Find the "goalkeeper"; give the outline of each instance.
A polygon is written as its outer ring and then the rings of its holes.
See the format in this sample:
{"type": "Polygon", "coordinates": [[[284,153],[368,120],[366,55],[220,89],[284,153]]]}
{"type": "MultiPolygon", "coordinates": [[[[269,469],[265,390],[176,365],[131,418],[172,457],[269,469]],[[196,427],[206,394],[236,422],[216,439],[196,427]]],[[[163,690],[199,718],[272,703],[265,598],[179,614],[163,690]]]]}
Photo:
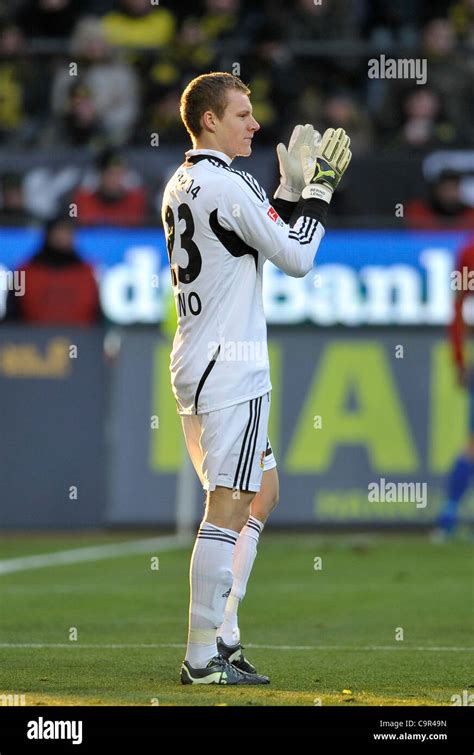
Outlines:
{"type": "Polygon", "coordinates": [[[329,202],[351,159],[350,140],[342,129],[328,129],[321,138],[311,125],[295,127],[287,150],[282,143],[277,146],[281,180],[272,203],[252,175],[229,167],[234,157],[251,155],[253,138],[260,127],[252,113],[248,89],[238,77],[225,73],[213,73],[197,77],[186,87],[181,99],[181,116],[194,145],[165,188],[162,212],[178,318],[170,365],[172,385],[189,455],[206,493],[206,507],[191,557],[189,626],[186,656],[181,669],[182,684],[268,684],[243,655],[237,616],[239,604],[244,597],[263,526],[278,500],[278,473],[267,433],[271,390],[262,295],[263,265],[267,259],[292,277],[302,277],[312,269],[314,258],[323,236],[329,202]],[[231,359],[222,344],[242,344],[264,345],[253,358],[231,359]]]}

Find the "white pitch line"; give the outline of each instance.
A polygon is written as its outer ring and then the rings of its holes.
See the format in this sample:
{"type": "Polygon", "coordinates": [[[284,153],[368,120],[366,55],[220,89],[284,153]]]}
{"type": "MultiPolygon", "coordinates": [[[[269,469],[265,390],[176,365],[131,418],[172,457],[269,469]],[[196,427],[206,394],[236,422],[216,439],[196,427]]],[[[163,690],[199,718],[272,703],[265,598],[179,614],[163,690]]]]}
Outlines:
{"type": "Polygon", "coordinates": [[[48,567],[113,558],[140,553],[155,551],[164,551],[187,546],[192,542],[189,537],[176,535],[151,538],[65,550],[8,559],[0,561],[0,575],[48,567]]]}
{"type": "Polygon", "coordinates": [[[474,647],[437,646],[402,646],[399,644],[396,646],[380,646],[372,645],[359,647],[349,646],[324,645],[316,646],[289,646],[285,645],[271,646],[246,643],[245,647],[257,649],[299,650],[335,650],[358,651],[399,651],[403,650],[420,651],[428,651],[443,652],[447,651],[462,652],[474,652],[474,647]]]}
{"type": "Polygon", "coordinates": [[[0,643],[0,648],[37,648],[41,649],[48,648],[68,648],[72,646],[78,647],[82,649],[94,648],[107,649],[156,648],[183,648],[187,646],[183,643],[139,644],[124,643],[126,644],[81,644],[73,641],[68,643],[0,643]]]}
{"type": "MultiPolygon", "coordinates": [[[[445,652],[474,652],[474,647],[438,646],[377,646],[373,645],[363,646],[328,645],[306,646],[274,645],[265,645],[246,643],[245,647],[252,649],[281,650],[298,651],[302,650],[317,651],[337,650],[342,651],[401,651],[406,650],[410,651],[445,652]]],[[[75,648],[86,649],[90,648],[111,649],[148,649],[171,648],[186,648],[185,643],[139,643],[133,644],[129,643],[119,644],[82,644],[72,641],[68,643],[0,643],[0,648],[75,648]]]]}

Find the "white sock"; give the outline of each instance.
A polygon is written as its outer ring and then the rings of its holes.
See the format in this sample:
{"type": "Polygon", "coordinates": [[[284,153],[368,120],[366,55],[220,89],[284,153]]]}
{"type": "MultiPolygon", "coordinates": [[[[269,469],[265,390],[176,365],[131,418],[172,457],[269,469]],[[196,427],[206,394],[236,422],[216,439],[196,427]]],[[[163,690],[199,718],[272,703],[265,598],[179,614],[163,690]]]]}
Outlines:
{"type": "Polygon", "coordinates": [[[224,620],[217,633],[223,639],[226,644],[231,645],[237,644],[240,640],[240,634],[237,615],[239,604],[245,595],[248,581],[256,555],[259,537],[264,527],[263,523],[251,515],[246,524],[242,529],[238,537],[234,552],[232,565],[233,575],[233,581],[232,588],[225,607],[224,620]]]}
{"type": "Polygon", "coordinates": [[[216,629],[222,622],[226,602],[233,582],[232,565],[233,552],[239,533],[235,531],[216,526],[204,520],[200,526],[192,554],[190,568],[190,600],[188,641],[186,659],[193,668],[204,668],[212,657],[217,654],[216,637],[216,629]]]}

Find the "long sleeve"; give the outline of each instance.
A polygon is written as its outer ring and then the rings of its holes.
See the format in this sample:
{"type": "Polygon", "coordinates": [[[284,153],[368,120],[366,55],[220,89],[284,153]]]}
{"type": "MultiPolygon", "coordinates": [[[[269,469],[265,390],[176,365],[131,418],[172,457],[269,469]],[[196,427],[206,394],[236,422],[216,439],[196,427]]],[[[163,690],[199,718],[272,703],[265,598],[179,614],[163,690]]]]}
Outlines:
{"type": "Polygon", "coordinates": [[[292,277],[303,277],[312,269],[315,256],[325,232],[321,219],[321,209],[320,200],[300,200],[293,209],[290,223],[285,223],[262,190],[248,189],[237,177],[233,184],[232,197],[228,192],[222,193],[217,197],[218,217],[219,224],[228,231],[233,231],[245,244],[259,252],[279,268],[292,277]]]}
{"type": "Polygon", "coordinates": [[[285,223],[289,223],[292,215],[298,203],[296,200],[295,202],[279,198],[274,197],[272,201],[272,205],[282,219],[285,223]]]}

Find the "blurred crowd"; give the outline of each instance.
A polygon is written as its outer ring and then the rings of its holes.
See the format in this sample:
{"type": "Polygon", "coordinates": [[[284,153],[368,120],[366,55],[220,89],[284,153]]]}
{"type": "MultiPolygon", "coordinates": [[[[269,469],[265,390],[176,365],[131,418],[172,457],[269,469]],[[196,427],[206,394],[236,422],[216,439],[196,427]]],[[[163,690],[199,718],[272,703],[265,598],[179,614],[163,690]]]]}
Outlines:
{"type": "Polygon", "coordinates": [[[474,0],[412,0],[400,4],[387,0],[297,0],[291,3],[251,2],[244,0],[198,0],[192,3],[147,0],[0,0],[0,144],[30,147],[148,145],[152,134],[159,134],[161,141],[188,141],[179,117],[179,96],[191,77],[214,69],[238,73],[251,88],[254,113],[261,124],[260,143],[274,143],[284,137],[294,122],[316,122],[320,125],[344,126],[351,134],[354,154],[362,154],[374,147],[421,150],[441,146],[467,146],[474,142],[474,121],[470,116],[474,86],[474,0]],[[375,52],[422,57],[428,60],[428,82],[420,87],[412,80],[368,79],[367,62],[375,52]]]}
{"type": "MultiPolygon", "coordinates": [[[[320,131],[329,126],[346,128],[356,160],[366,156],[415,155],[421,158],[435,150],[468,150],[474,147],[474,0],[413,0],[401,3],[385,0],[299,0],[281,4],[270,0],[201,0],[173,3],[162,0],[0,0],[0,152],[55,155],[57,150],[85,148],[89,156],[79,165],[59,157],[60,171],[55,175],[38,160],[26,175],[12,168],[0,170],[0,224],[12,225],[41,221],[45,231],[42,246],[21,268],[28,274],[28,295],[20,299],[9,291],[6,303],[6,321],[91,324],[101,319],[98,290],[93,268],[78,255],[74,228],[96,224],[138,226],[159,215],[158,192],[128,160],[129,149],[147,147],[158,136],[160,145],[189,147],[189,138],[179,118],[179,96],[191,78],[205,72],[223,70],[237,74],[251,87],[254,113],[261,125],[258,144],[270,146],[288,138],[294,123],[312,122],[320,131]],[[382,54],[389,58],[420,58],[427,61],[427,82],[421,86],[412,79],[369,78],[368,61],[382,54]]],[[[406,202],[403,224],[409,227],[429,229],[474,228],[474,201],[467,201],[463,185],[464,172],[449,165],[431,176],[424,195],[406,202]]],[[[341,192],[342,210],[335,202],[335,215],[352,215],[341,192]]]]}
{"type": "MultiPolygon", "coordinates": [[[[474,0],[412,0],[400,4],[385,0],[297,0],[278,4],[270,0],[201,0],[173,3],[162,0],[0,0],[0,153],[54,155],[60,150],[87,149],[88,158],[74,165],[64,158],[56,175],[37,163],[25,173],[12,167],[0,169],[0,224],[50,220],[62,211],[77,219],[79,224],[140,225],[159,215],[159,200],[164,174],[151,179],[128,163],[128,151],[147,147],[158,137],[160,146],[190,145],[179,115],[180,94],[192,77],[215,69],[237,73],[251,88],[254,113],[261,126],[257,145],[271,147],[288,138],[294,123],[312,122],[319,129],[343,126],[350,135],[354,157],[407,154],[422,157],[434,150],[471,149],[474,145],[474,0]],[[367,62],[383,53],[388,58],[421,58],[427,61],[427,84],[419,85],[412,79],[369,78],[367,62]]],[[[461,174],[451,170],[434,177],[422,198],[408,203],[404,221],[412,227],[473,227],[472,201],[467,203],[461,174]]],[[[342,191],[334,204],[334,215],[356,215],[350,189],[342,191]]]]}

